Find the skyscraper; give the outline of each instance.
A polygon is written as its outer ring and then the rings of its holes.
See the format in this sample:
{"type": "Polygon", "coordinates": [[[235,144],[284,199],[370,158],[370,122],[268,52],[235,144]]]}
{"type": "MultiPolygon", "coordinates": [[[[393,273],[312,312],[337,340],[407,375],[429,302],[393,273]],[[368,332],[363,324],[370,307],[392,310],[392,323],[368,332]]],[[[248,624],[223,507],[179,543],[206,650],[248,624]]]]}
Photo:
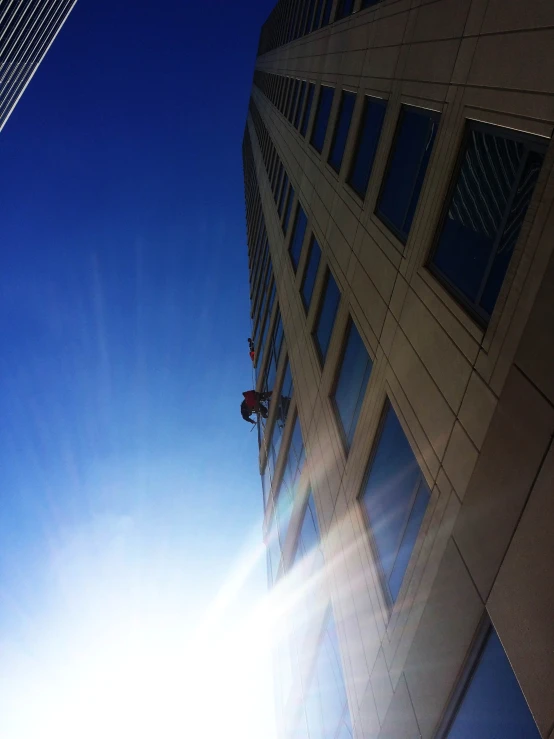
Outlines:
{"type": "Polygon", "coordinates": [[[0,5],[0,130],[2,129],[23,92],[75,4],[76,0],[1,0],[0,5]]]}
{"type": "Polygon", "coordinates": [[[278,728],[283,738],[554,737],[554,155],[554,4],[531,0],[522,5],[511,0],[280,0],[262,28],[243,146],[252,317],[257,390],[273,390],[268,420],[261,419],[259,440],[269,578],[280,627],[274,638],[278,728]]]}

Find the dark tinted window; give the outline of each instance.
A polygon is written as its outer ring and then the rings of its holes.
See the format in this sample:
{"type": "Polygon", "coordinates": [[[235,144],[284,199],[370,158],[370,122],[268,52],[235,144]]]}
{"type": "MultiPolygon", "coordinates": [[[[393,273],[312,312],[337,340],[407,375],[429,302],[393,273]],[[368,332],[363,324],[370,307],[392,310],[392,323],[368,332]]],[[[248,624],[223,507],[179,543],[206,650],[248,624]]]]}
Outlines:
{"type": "Polygon", "coordinates": [[[294,189],[290,186],[285,207],[285,213],[283,221],[283,232],[286,234],[288,227],[292,210],[292,207],[294,199],[294,189]]]}
{"type": "Polygon", "coordinates": [[[300,132],[305,138],[307,131],[315,90],[315,83],[309,83],[306,104],[303,115],[302,120],[302,124],[300,132]]]}
{"type": "Polygon", "coordinates": [[[364,9],[374,5],[381,1],[382,0],[362,0],[361,9],[364,9]]]}
{"type": "Polygon", "coordinates": [[[366,509],[381,566],[386,588],[393,602],[397,598],[424,516],[430,496],[429,490],[419,468],[414,454],[392,407],[388,403],[361,499],[366,509]]]}
{"type": "Polygon", "coordinates": [[[295,113],[300,87],[300,80],[296,79],[294,84],[293,93],[290,109],[288,112],[288,118],[292,123],[294,113],[295,113]]]}
{"type": "Polygon", "coordinates": [[[431,264],[434,271],[448,283],[480,319],[486,322],[492,313],[535,187],[544,156],[543,146],[529,139],[519,139],[506,130],[471,125],[468,130],[462,159],[456,178],[456,184],[447,209],[431,264]]]}
{"type": "Polygon", "coordinates": [[[496,632],[491,627],[478,660],[446,736],[449,739],[498,739],[539,739],[540,735],[513,671],[496,632]]]}
{"type": "Polygon", "coordinates": [[[282,216],[285,202],[289,187],[289,176],[285,173],[278,204],[278,210],[279,216],[282,216]]]}
{"type": "Polygon", "coordinates": [[[309,253],[302,282],[301,291],[302,299],[306,312],[308,312],[314,288],[321,255],[321,250],[314,236],[312,236],[309,253]]]}
{"type": "Polygon", "coordinates": [[[294,271],[297,269],[307,225],[307,218],[305,213],[300,204],[298,204],[296,214],[294,225],[294,228],[289,248],[290,257],[293,265],[294,271]]]}
{"type": "Polygon", "coordinates": [[[396,133],[376,211],[378,215],[404,243],[408,236],[422,188],[438,127],[438,115],[430,111],[411,107],[403,106],[397,127],[396,133]]]}
{"type": "Polygon", "coordinates": [[[354,0],[339,0],[335,17],[335,21],[345,17],[353,12],[354,6],[354,0]]]}
{"type": "Polygon", "coordinates": [[[330,272],[327,275],[318,317],[315,325],[313,335],[323,365],[327,353],[340,300],[340,292],[336,283],[330,272]]]}
{"type": "Polygon", "coordinates": [[[365,97],[362,116],[348,181],[351,187],[363,198],[365,197],[381,132],[386,110],[386,102],[375,98],[365,97]]]}
{"type": "Polygon", "coordinates": [[[336,387],[334,393],[334,400],[346,442],[348,447],[351,445],[366,389],[372,369],[372,363],[361,337],[352,320],[350,320],[346,335],[343,355],[338,375],[336,387]]]}
{"type": "Polygon", "coordinates": [[[305,97],[306,97],[307,83],[306,81],[302,81],[301,86],[298,105],[296,111],[294,122],[295,129],[299,128],[305,97]]]}
{"type": "Polygon", "coordinates": [[[333,101],[334,89],[326,86],[322,86],[320,92],[311,139],[312,146],[320,153],[322,152],[325,140],[329,118],[333,101]]]}
{"type": "Polygon", "coordinates": [[[335,171],[339,174],[341,166],[356,99],[356,94],[343,91],[333,138],[328,161],[335,171]]]}
{"type": "Polygon", "coordinates": [[[322,11],[324,0],[318,0],[316,8],[314,15],[312,26],[312,30],[315,30],[320,27],[322,11]]]}
{"type": "Polygon", "coordinates": [[[325,0],[325,4],[322,16],[321,26],[325,26],[329,24],[333,4],[333,0],[325,0]]]}

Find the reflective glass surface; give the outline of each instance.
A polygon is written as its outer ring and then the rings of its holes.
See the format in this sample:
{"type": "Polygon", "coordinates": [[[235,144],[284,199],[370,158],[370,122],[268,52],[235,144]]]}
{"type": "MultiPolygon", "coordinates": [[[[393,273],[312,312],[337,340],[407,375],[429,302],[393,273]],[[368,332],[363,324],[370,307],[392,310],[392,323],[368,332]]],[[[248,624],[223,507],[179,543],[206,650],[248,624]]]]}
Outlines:
{"type": "Polygon", "coordinates": [[[289,247],[289,253],[293,266],[295,272],[297,268],[299,261],[303,243],[307,225],[307,217],[299,202],[298,202],[294,226],[294,228],[289,247]]]}
{"type": "Polygon", "coordinates": [[[383,186],[379,197],[376,213],[402,241],[406,241],[409,233],[423,184],[438,128],[438,118],[436,114],[424,109],[402,106],[393,146],[389,160],[383,186]]]}
{"type": "Polygon", "coordinates": [[[386,110],[386,102],[375,98],[365,97],[364,106],[355,150],[349,175],[348,182],[353,189],[363,198],[365,197],[381,132],[386,110]]]}
{"type": "Polygon", "coordinates": [[[325,5],[322,17],[322,24],[321,22],[322,27],[328,25],[330,21],[330,17],[332,9],[333,4],[333,0],[325,0],[325,5]]]}
{"type": "Polygon", "coordinates": [[[298,105],[296,111],[294,122],[295,129],[298,129],[300,124],[305,98],[306,97],[307,83],[306,81],[302,81],[301,86],[298,105]]]}
{"type": "Polygon", "coordinates": [[[285,213],[283,221],[283,231],[286,235],[288,227],[290,220],[294,198],[295,192],[294,194],[294,189],[290,186],[285,209],[285,213]]]}
{"type": "Polygon", "coordinates": [[[294,563],[297,563],[309,554],[312,556],[313,560],[311,564],[310,571],[312,572],[323,565],[323,555],[320,548],[320,533],[315,506],[311,491],[308,496],[308,500],[301,527],[294,559],[294,563]]]}
{"type": "Polygon", "coordinates": [[[352,13],[354,9],[354,0],[339,0],[337,7],[337,11],[335,16],[335,20],[341,19],[352,13]]]}
{"type": "Polygon", "coordinates": [[[371,461],[367,479],[361,498],[367,512],[373,538],[377,549],[385,583],[392,601],[396,599],[409,562],[430,497],[430,493],[421,473],[414,454],[392,407],[388,403],[385,413],[377,444],[371,461]]]}
{"type": "Polygon", "coordinates": [[[534,739],[539,739],[540,735],[513,671],[496,632],[491,628],[476,666],[446,736],[449,739],[534,739]]]}
{"type": "Polygon", "coordinates": [[[302,124],[300,132],[305,138],[307,131],[315,90],[315,83],[309,83],[306,104],[303,115],[302,120],[302,124]]]}
{"type": "Polygon", "coordinates": [[[366,389],[372,369],[372,363],[361,337],[354,323],[350,321],[345,340],[345,346],[334,394],[334,400],[343,431],[345,440],[348,447],[351,445],[366,389]]]}
{"type": "Polygon", "coordinates": [[[297,488],[305,461],[305,452],[299,419],[297,415],[294,425],[290,441],[282,479],[276,499],[276,506],[279,534],[279,540],[282,547],[285,542],[297,488]]]}
{"type": "Polygon", "coordinates": [[[334,739],[338,735],[349,739],[353,736],[348,706],[338,640],[334,618],[329,607],[326,626],[319,648],[313,673],[309,685],[305,703],[305,716],[310,739],[334,739]]]}
{"type": "Polygon", "coordinates": [[[318,243],[314,236],[312,236],[308,258],[302,282],[301,291],[302,299],[306,312],[308,312],[312,297],[318,270],[321,256],[321,251],[318,243]]]}
{"type": "Polygon", "coordinates": [[[332,275],[328,271],[318,317],[314,329],[314,338],[323,364],[326,357],[341,296],[340,292],[332,275]]]}
{"type": "Polygon", "coordinates": [[[494,308],[538,178],[544,156],[543,151],[535,151],[524,141],[511,138],[509,132],[471,127],[468,133],[463,158],[447,213],[432,260],[432,265],[467,301],[482,319],[488,320],[494,308]]]}
{"type": "Polygon", "coordinates": [[[335,130],[328,161],[329,163],[337,173],[340,171],[350,127],[353,112],[356,100],[356,94],[348,92],[343,92],[339,109],[335,130]]]}
{"type": "Polygon", "coordinates": [[[296,79],[294,85],[293,92],[290,109],[287,116],[289,121],[292,122],[293,116],[296,110],[296,106],[298,101],[298,96],[300,88],[300,79],[296,79]]]}
{"type": "Polygon", "coordinates": [[[278,212],[280,217],[282,216],[286,197],[288,193],[289,185],[289,178],[285,171],[285,174],[282,187],[278,205],[278,212]]]}
{"type": "Polygon", "coordinates": [[[312,146],[320,153],[322,152],[325,140],[328,124],[335,89],[327,86],[322,86],[320,92],[311,139],[312,146]]]}

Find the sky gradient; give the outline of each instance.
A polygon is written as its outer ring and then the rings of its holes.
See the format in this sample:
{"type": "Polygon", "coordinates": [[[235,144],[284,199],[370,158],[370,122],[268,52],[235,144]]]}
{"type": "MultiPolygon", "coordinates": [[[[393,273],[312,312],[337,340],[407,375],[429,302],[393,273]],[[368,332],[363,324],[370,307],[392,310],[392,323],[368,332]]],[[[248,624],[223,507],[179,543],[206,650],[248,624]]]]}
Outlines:
{"type": "MultiPolygon", "coordinates": [[[[265,567],[260,546],[262,509],[256,438],[239,414],[241,393],[253,384],[247,343],[250,327],[241,148],[259,31],[273,4],[272,0],[191,3],[185,0],[80,0],[0,135],[2,246],[0,253],[0,733],[3,739],[30,739],[41,716],[42,737],[89,736],[69,715],[67,728],[53,706],[69,703],[62,685],[78,686],[82,661],[126,643],[118,658],[121,670],[146,645],[161,674],[187,654],[191,634],[205,633],[207,611],[223,644],[229,641],[226,628],[241,631],[265,591],[265,567]],[[237,597],[220,595],[239,561],[258,562],[237,597]],[[173,646],[182,637],[182,651],[173,646]],[[54,694],[44,699],[45,686],[54,694]]],[[[269,686],[259,686],[260,695],[235,708],[239,717],[251,705],[238,737],[272,737],[271,727],[259,727],[267,712],[269,686]]],[[[204,681],[222,689],[236,654],[227,655],[224,670],[212,653],[204,681]]],[[[90,729],[90,736],[130,730],[113,722],[90,729]]],[[[132,705],[143,690],[149,696],[158,680],[129,692],[132,705]]],[[[218,725],[206,721],[199,737],[217,736],[218,725]]],[[[171,699],[182,712],[187,710],[186,691],[171,699]]],[[[172,737],[173,728],[156,725],[160,737],[172,737]]],[[[186,684],[190,671],[167,684],[186,684]]],[[[106,675],[102,660],[94,658],[97,672],[106,675]]]]}

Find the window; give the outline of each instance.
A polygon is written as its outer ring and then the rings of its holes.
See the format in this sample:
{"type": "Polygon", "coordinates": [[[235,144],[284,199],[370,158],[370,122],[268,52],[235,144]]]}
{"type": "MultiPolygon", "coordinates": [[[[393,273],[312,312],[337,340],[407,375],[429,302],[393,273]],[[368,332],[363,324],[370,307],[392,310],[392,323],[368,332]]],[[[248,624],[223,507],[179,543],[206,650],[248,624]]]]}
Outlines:
{"type": "Polygon", "coordinates": [[[294,120],[294,127],[298,130],[300,124],[304,102],[306,94],[307,85],[307,81],[302,81],[301,86],[298,105],[296,110],[296,114],[294,120]]]}
{"type": "Polygon", "coordinates": [[[305,138],[306,136],[309,122],[314,95],[315,89],[315,83],[309,83],[306,104],[302,120],[302,123],[300,132],[305,138]]]}
{"type": "Polygon", "coordinates": [[[322,152],[325,140],[326,134],[334,93],[334,89],[326,86],[322,86],[320,92],[316,113],[314,125],[311,138],[311,145],[320,153],[322,152]]]}
{"type": "Polygon", "coordinates": [[[379,217],[397,236],[404,244],[407,240],[408,236],[422,188],[438,127],[439,115],[427,110],[404,106],[401,110],[394,141],[378,203],[376,212],[379,217]]]}
{"type": "Polygon", "coordinates": [[[386,101],[365,96],[364,105],[356,145],[348,178],[348,183],[360,197],[365,198],[366,193],[381,132],[386,110],[386,101]]]}
{"type": "Polygon", "coordinates": [[[489,626],[467,683],[463,688],[462,694],[448,725],[447,731],[440,736],[446,739],[472,739],[476,737],[483,739],[495,739],[500,736],[504,739],[539,739],[540,735],[516,678],[496,632],[493,628],[489,626]]]}
{"type": "Polygon", "coordinates": [[[282,216],[286,198],[288,192],[289,184],[289,178],[285,171],[285,173],[278,203],[278,213],[280,217],[282,216]]]}
{"type": "Polygon", "coordinates": [[[293,231],[289,247],[289,252],[295,273],[296,272],[298,265],[303,243],[307,225],[307,217],[299,202],[298,203],[294,225],[293,231]]]}
{"type": "Polygon", "coordinates": [[[382,0],[362,0],[361,9],[364,9],[374,5],[380,2],[382,0]]]}
{"type": "Polygon", "coordinates": [[[341,295],[337,285],[329,270],[328,269],[327,273],[318,315],[315,324],[313,334],[316,346],[318,350],[322,365],[324,364],[329,345],[341,295]]]}
{"type": "Polygon", "coordinates": [[[354,7],[354,0],[339,0],[335,17],[335,21],[343,18],[353,13],[354,7]]]}
{"type": "Polygon", "coordinates": [[[325,0],[325,5],[323,13],[322,18],[321,26],[323,27],[329,24],[333,4],[333,0],[325,0]]]}
{"type": "Polygon", "coordinates": [[[287,198],[285,209],[285,213],[283,221],[283,232],[286,234],[288,227],[292,210],[293,200],[294,202],[294,189],[290,186],[287,198]]]}
{"type": "Polygon", "coordinates": [[[430,491],[422,475],[413,452],[393,408],[387,404],[377,442],[371,462],[361,500],[366,511],[381,567],[385,588],[392,602],[396,601],[430,498],[430,491]]]}
{"type": "Polygon", "coordinates": [[[455,184],[442,223],[430,266],[432,270],[455,294],[483,324],[487,323],[493,311],[538,178],[544,156],[545,145],[535,139],[502,129],[471,123],[467,129],[463,152],[455,179],[455,184]]]}
{"type": "Polygon", "coordinates": [[[293,92],[294,84],[294,78],[288,78],[287,83],[287,91],[285,101],[285,103],[281,112],[285,115],[287,111],[290,106],[293,92]]]}
{"type": "Polygon", "coordinates": [[[323,555],[319,548],[320,544],[320,533],[314,500],[311,491],[308,493],[308,499],[299,535],[294,558],[294,563],[297,563],[309,554],[314,555],[314,561],[311,568],[312,571],[323,565],[323,555]]]}
{"type": "Polygon", "coordinates": [[[311,30],[313,31],[319,28],[322,11],[323,5],[324,0],[318,0],[316,8],[313,19],[311,30]]]}
{"type": "Polygon", "coordinates": [[[328,161],[334,170],[339,173],[341,167],[354,108],[356,99],[355,93],[347,92],[343,92],[342,95],[334,133],[328,161]]]}
{"type": "Polygon", "coordinates": [[[344,739],[354,736],[349,712],[337,632],[330,606],[325,619],[325,629],[320,643],[312,676],[309,685],[304,705],[305,713],[306,735],[316,739],[321,739],[329,737],[344,739]]]}
{"type": "Polygon", "coordinates": [[[312,297],[321,256],[321,251],[318,243],[312,234],[305,272],[302,280],[301,291],[302,300],[306,313],[308,312],[312,297]]]}
{"type": "Polygon", "coordinates": [[[294,84],[293,93],[290,108],[287,117],[290,122],[292,122],[294,113],[295,112],[298,95],[300,87],[300,79],[296,79],[294,84]]]}
{"type": "Polygon", "coordinates": [[[352,320],[350,319],[346,333],[343,352],[333,397],[335,406],[340,422],[347,447],[351,446],[365,393],[372,369],[372,362],[361,337],[352,320]]]}
{"type": "Polygon", "coordinates": [[[285,542],[293,506],[305,459],[305,454],[299,418],[297,415],[293,428],[286,459],[283,475],[276,498],[276,511],[279,541],[282,549],[285,542]]]}

